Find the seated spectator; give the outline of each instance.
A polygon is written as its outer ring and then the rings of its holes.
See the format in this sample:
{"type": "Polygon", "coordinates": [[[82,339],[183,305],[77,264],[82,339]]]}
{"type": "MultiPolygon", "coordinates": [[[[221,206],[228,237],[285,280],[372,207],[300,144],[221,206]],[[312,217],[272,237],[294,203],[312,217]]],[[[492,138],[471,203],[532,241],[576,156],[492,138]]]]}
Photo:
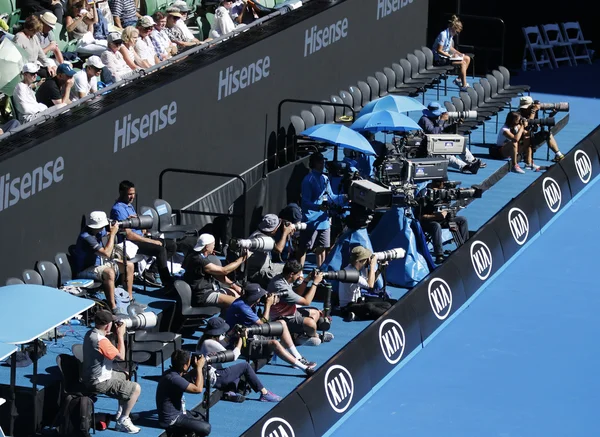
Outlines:
{"type": "Polygon", "coordinates": [[[4,134],[13,130],[20,126],[21,124],[18,120],[14,119],[13,120],[9,120],[9,121],[0,126],[0,135],[4,134]]]}
{"type": "MultiPolygon", "coordinates": [[[[303,371],[308,376],[313,374],[316,363],[307,361],[296,349],[285,321],[281,320],[270,324],[281,324],[283,329],[280,339],[259,335],[254,335],[247,341],[246,345],[242,350],[242,355],[250,359],[270,358],[273,353],[294,367],[303,371]]],[[[254,309],[262,298],[266,296],[267,292],[257,284],[246,284],[243,296],[234,301],[227,311],[226,316],[226,321],[229,326],[234,327],[238,324],[247,327],[269,323],[270,310],[276,299],[273,295],[267,296],[263,315],[260,319],[254,309]]]]}
{"type": "MultiPolygon", "coordinates": [[[[449,122],[448,114],[445,108],[438,102],[430,102],[425,110],[422,111],[422,115],[418,122],[419,125],[425,134],[440,134],[449,132],[454,124],[449,122]]],[[[480,168],[487,166],[482,161],[474,157],[468,148],[467,147],[462,155],[440,155],[447,159],[451,167],[458,169],[462,173],[469,173],[476,174],[480,168]]]]}
{"type": "Polygon", "coordinates": [[[273,214],[266,214],[258,225],[258,230],[252,233],[249,238],[268,237],[275,239],[275,246],[272,251],[258,251],[250,258],[247,266],[248,272],[248,280],[257,283],[266,288],[274,277],[282,272],[284,264],[273,262],[273,251],[280,259],[280,254],[284,251],[288,237],[296,231],[292,224],[287,225],[281,221],[277,215],[273,214]]]}
{"type": "MultiPolygon", "coordinates": [[[[114,239],[118,231],[118,225],[109,225],[106,214],[101,211],[95,211],[89,214],[86,227],[77,239],[73,255],[74,272],[76,278],[85,279],[91,279],[102,282],[107,301],[114,314],[117,310],[117,307],[114,294],[115,282],[119,272],[123,273],[125,269],[122,261],[113,260],[114,239]],[[111,232],[107,233],[105,229],[108,225],[111,232]],[[104,237],[108,237],[106,244],[102,241],[104,237]]],[[[134,267],[132,263],[127,261],[127,290],[131,302],[134,302],[132,290],[134,267]]]]}
{"type": "Polygon", "coordinates": [[[21,18],[36,15],[40,15],[47,11],[53,13],[57,18],[58,23],[63,23],[64,7],[64,3],[59,0],[16,0],[16,7],[21,10],[21,18]]]}
{"type": "Polygon", "coordinates": [[[123,29],[129,26],[135,26],[138,18],[137,8],[135,0],[109,0],[108,2],[114,21],[114,25],[119,28],[123,29]]]}
{"type": "Polygon", "coordinates": [[[184,398],[184,393],[201,393],[204,389],[204,380],[203,369],[205,365],[205,357],[196,355],[193,359],[188,351],[177,349],[171,354],[171,367],[163,374],[158,383],[156,394],[156,407],[158,412],[159,424],[162,428],[184,432],[191,431],[193,436],[201,437],[208,436],[211,431],[211,426],[198,412],[186,410],[184,398]]]}
{"type": "Polygon", "coordinates": [[[38,102],[50,107],[57,105],[67,105],[71,103],[70,96],[74,81],[73,77],[77,72],[71,68],[69,64],[60,64],[57,69],[57,73],[55,77],[46,79],[44,82],[39,88],[36,94],[36,98],[38,102]]]}
{"type": "MultiPolygon", "coordinates": [[[[323,281],[323,274],[314,272],[297,286],[296,290],[293,288],[297,281],[302,280],[302,266],[298,260],[290,260],[285,265],[281,274],[274,277],[269,284],[268,292],[277,296],[278,302],[272,306],[270,314],[272,320],[285,320],[290,332],[294,334],[305,335],[309,339],[302,345],[317,346],[321,344],[321,339],[317,332],[317,323],[322,314],[315,308],[298,308],[298,306],[307,306],[312,304],[318,285],[323,281]],[[312,278],[312,283],[309,288],[308,284],[312,278]]],[[[333,338],[333,334],[326,332],[322,340],[328,342],[333,338]]]]}
{"type": "Polygon", "coordinates": [[[362,296],[362,290],[372,291],[375,286],[375,282],[380,273],[377,259],[370,250],[361,246],[357,246],[352,249],[350,255],[349,264],[343,269],[347,271],[358,271],[360,275],[358,283],[339,283],[339,294],[340,308],[344,316],[346,321],[361,320],[375,320],[389,309],[395,301],[373,296],[362,296]],[[366,272],[368,262],[368,274],[366,272]]]}
{"type": "Polygon", "coordinates": [[[73,87],[71,89],[71,99],[73,101],[94,93],[98,90],[98,79],[100,76],[103,68],[105,67],[101,60],[98,56],[90,56],[83,65],[83,69],[75,74],[73,87]]]}
{"type": "Polygon", "coordinates": [[[62,53],[59,48],[53,31],[57,22],[56,16],[50,12],[45,12],[39,17],[43,26],[42,31],[36,34],[42,49],[47,56],[53,54],[56,60],[61,65],[64,61],[62,53]]]}
{"type": "Polygon", "coordinates": [[[140,429],[131,423],[130,414],[141,393],[141,388],[138,383],[127,380],[126,375],[121,372],[113,371],[113,360],[118,359],[122,361],[127,360],[125,344],[126,327],[124,323],[117,324],[116,330],[117,344],[116,348],[107,338],[112,333],[113,325],[116,321],[113,315],[104,309],[96,313],[94,319],[95,327],[87,332],[84,338],[83,345],[82,382],[90,392],[106,395],[119,401],[119,405],[116,416],[116,431],[128,433],[139,433],[140,429]]]}
{"type": "Polygon", "coordinates": [[[230,12],[235,3],[231,0],[220,0],[220,6],[216,9],[214,19],[214,23],[211,30],[211,35],[214,39],[227,34],[233,31],[237,27],[233,20],[230,12]]]}
{"type": "Polygon", "coordinates": [[[167,15],[166,29],[167,34],[172,42],[178,46],[183,48],[197,45],[202,42],[195,38],[191,39],[188,39],[179,28],[176,24],[183,17],[177,8],[171,8],[173,7],[167,9],[167,15]]]}
{"type": "Polygon", "coordinates": [[[109,35],[107,40],[109,49],[102,53],[101,60],[110,73],[112,82],[117,82],[121,80],[126,79],[131,76],[134,70],[128,66],[119,50],[123,42],[121,34],[112,31],[109,35]]]}
{"type": "MultiPolygon", "coordinates": [[[[559,162],[565,157],[559,149],[555,138],[551,131],[542,129],[538,126],[529,124],[529,122],[525,134],[525,138],[529,138],[531,147],[533,147],[534,151],[546,140],[549,148],[556,154],[552,160],[554,162],[559,162]]],[[[539,118],[538,113],[541,107],[539,102],[534,102],[533,98],[529,96],[520,97],[519,107],[518,111],[522,117],[528,120],[539,118]]],[[[547,117],[555,117],[558,111],[553,111],[547,117]]]]}
{"type": "Polygon", "coordinates": [[[144,63],[136,51],[135,46],[139,38],[139,32],[137,28],[132,26],[129,26],[124,29],[121,35],[123,42],[119,50],[125,62],[130,69],[135,70],[148,67],[147,63],[144,63]]]}
{"type": "Polygon", "coordinates": [[[522,118],[519,112],[512,111],[508,113],[506,118],[505,123],[498,133],[497,143],[495,147],[490,147],[490,157],[497,159],[503,159],[510,158],[511,168],[512,172],[523,174],[524,170],[519,165],[519,161],[518,157],[520,153],[526,154],[529,161],[525,162],[532,162],[532,153],[529,139],[525,136],[528,123],[526,119],[522,118]]]}
{"type": "MultiPolygon", "coordinates": [[[[225,367],[220,363],[212,364],[209,369],[211,380],[211,386],[224,392],[221,399],[236,402],[244,401],[246,398],[237,392],[239,383],[242,376],[254,391],[261,393],[259,400],[263,402],[279,402],[281,398],[265,388],[248,362],[245,362],[225,367]]],[[[233,333],[231,339],[227,334],[230,330],[230,326],[221,317],[214,317],[208,320],[206,328],[196,347],[196,351],[203,356],[208,357],[227,350],[230,342],[235,345],[232,350],[236,361],[241,354],[243,339],[248,336],[244,334],[233,333]]]]}
{"type": "Polygon", "coordinates": [[[95,27],[99,22],[98,13],[94,3],[88,3],[80,0],[72,3],[65,18],[65,23],[69,38],[77,40],[77,53],[88,55],[99,55],[108,48],[106,39],[95,39],[95,27]]]}
{"type": "Polygon", "coordinates": [[[26,63],[22,69],[22,81],[17,84],[13,93],[13,99],[18,116],[20,121],[24,123],[31,121],[37,118],[48,114],[65,105],[63,104],[57,105],[53,108],[49,109],[46,105],[38,102],[33,88],[40,68],[37,63],[26,63]]]}
{"type": "Polygon", "coordinates": [[[190,286],[192,290],[192,306],[208,306],[215,305],[224,308],[229,307],[241,293],[241,289],[238,285],[233,283],[227,276],[238,268],[250,255],[246,253],[239,257],[233,262],[223,266],[217,265],[207,258],[214,253],[215,239],[211,234],[201,234],[195,247],[186,255],[182,266],[185,271],[183,278],[190,286]],[[229,285],[228,289],[220,288],[219,281],[229,285]]]}
{"type": "Polygon", "coordinates": [[[110,33],[110,27],[114,27],[112,16],[106,0],[102,0],[100,1],[96,1],[96,15],[98,19],[98,22],[94,24],[93,32],[93,36],[95,40],[106,41],[109,33],[110,33]]]}
{"type": "Polygon", "coordinates": [[[177,54],[177,45],[171,41],[166,31],[167,15],[159,11],[157,11],[153,16],[155,23],[154,31],[149,35],[155,45],[156,50],[160,60],[163,61],[177,54]]]}
{"type": "Polygon", "coordinates": [[[24,49],[27,53],[26,62],[31,63],[39,62],[42,67],[41,67],[37,73],[40,77],[44,78],[56,75],[56,65],[54,61],[46,56],[40,45],[39,40],[36,36],[43,28],[42,23],[36,15],[27,17],[23,26],[23,30],[15,35],[13,42],[24,49]]]}
{"type": "Polygon", "coordinates": [[[439,34],[436,38],[433,45],[434,61],[434,65],[447,65],[452,64],[460,67],[459,77],[453,82],[460,87],[460,91],[465,91],[469,86],[466,77],[471,58],[467,55],[460,52],[454,47],[454,42],[453,38],[463,30],[463,24],[456,15],[453,15],[448,22],[448,27],[439,34]]]}
{"type": "Polygon", "coordinates": [[[142,68],[148,68],[160,62],[160,59],[158,58],[157,51],[150,36],[153,31],[155,23],[151,16],[144,16],[139,19],[136,27],[139,33],[139,36],[135,44],[135,51],[143,64],[142,68]]]}
{"type": "Polygon", "coordinates": [[[186,23],[187,23],[188,15],[190,10],[186,2],[182,0],[178,0],[171,4],[171,7],[177,8],[182,16],[181,19],[176,22],[176,26],[180,29],[184,36],[187,40],[191,40],[196,39],[194,35],[188,27],[186,23]]]}

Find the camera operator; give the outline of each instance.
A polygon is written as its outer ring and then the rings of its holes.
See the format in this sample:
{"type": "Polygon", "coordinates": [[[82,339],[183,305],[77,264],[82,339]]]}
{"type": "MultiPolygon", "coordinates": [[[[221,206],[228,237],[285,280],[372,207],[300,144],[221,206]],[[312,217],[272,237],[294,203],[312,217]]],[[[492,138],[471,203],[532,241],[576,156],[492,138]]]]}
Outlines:
{"type": "Polygon", "coordinates": [[[313,249],[316,255],[316,265],[319,266],[323,264],[330,246],[331,234],[331,220],[328,209],[329,202],[341,204],[346,200],[346,195],[337,195],[333,193],[329,179],[323,172],[325,168],[325,158],[321,153],[317,152],[311,155],[309,159],[309,165],[311,172],[303,179],[301,187],[301,203],[304,219],[308,226],[301,234],[299,247],[298,260],[304,265],[307,250],[313,249]]]}
{"type": "Polygon", "coordinates": [[[340,282],[339,287],[339,293],[340,309],[346,321],[361,320],[375,320],[389,309],[395,301],[375,296],[362,296],[362,290],[372,291],[375,287],[375,283],[382,270],[378,267],[377,259],[370,250],[362,246],[356,246],[351,250],[349,264],[343,270],[350,271],[354,270],[359,272],[360,274],[358,283],[348,283],[340,282]]]}
{"type": "Polygon", "coordinates": [[[210,435],[211,427],[200,414],[186,409],[184,393],[200,394],[204,388],[203,368],[205,364],[205,359],[202,355],[192,358],[188,351],[177,349],[171,354],[171,367],[163,374],[158,383],[156,394],[156,403],[159,420],[159,424],[162,428],[171,430],[192,431],[197,437],[210,435]],[[193,371],[188,370],[193,367],[193,371]]]}
{"type": "MultiPolygon", "coordinates": [[[[213,363],[210,368],[211,382],[212,386],[225,392],[221,399],[236,402],[243,402],[246,398],[238,392],[238,385],[242,376],[254,391],[261,393],[259,400],[263,402],[279,402],[281,398],[265,388],[248,362],[244,362],[225,367],[220,363],[213,363]]],[[[221,317],[214,317],[208,320],[206,328],[196,347],[196,351],[200,354],[208,357],[227,350],[230,342],[236,346],[232,349],[236,361],[241,354],[243,339],[248,337],[245,329],[242,334],[234,333],[231,338],[228,334],[230,327],[221,317]]]]}
{"type": "MultiPolygon", "coordinates": [[[[565,157],[559,149],[556,141],[551,131],[549,130],[538,130],[540,126],[532,125],[530,124],[524,136],[530,138],[531,147],[537,148],[536,147],[546,141],[547,141],[549,149],[553,151],[555,155],[552,161],[555,162],[559,162],[565,157]]],[[[535,101],[529,96],[523,96],[519,102],[519,112],[522,117],[528,120],[537,119],[538,117],[538,112],[541,108],[540,101],[535,101]]],[[[558,112],[555,110],[550,113],[548,117],[555,117],[558,112]]]]}
{"type": "Polygon", "coordinates": [[[519,165],[519,154],[524,153],[529,161],[525,162],[532,162],[532,152],[530,147],[530,139],[525,136],[528,124],[527,120],[520,115],[519,112],[513,111],[508,113],[504,125],[498,132],[497,143],[495,147],[490,147],[490,157],[497,159],[501,159],[510,158],[511,171],[520,174],[526,173],[519,165]]]}
{"type": "MultiPolygon", "coordinates": [[[[94,211],[89,214],[86,226],[78,237],[73,253],[73,265],[75,277],[81,279],[91,279],[102,282],[104,293],[112,311],[116,314],[117,308],[114,292],[115,288],[115,281],[120,271],[122,274],[125,270],[124,263],[113,259],[114,240],[119,229],[117,225],[109,225],[105,211],[94,211]],[[105,230],[109,226],[109,233],[105,230]],[[106,245],[103,241],[106,236],[106,245]]],[[[131,302],[133,302],[133,277],[134,267],[132,263],[127,260],[127,290],[131,302]]]]}
{"type": "MultiPolygon", "coordinates": [[[[138,246],[138,254],[145,255],[151,257],[156,257],[156,261],[151,264],[146,271],[143,272],[143,279],[151,286],[161,287],[156,278],[156,272],[160,275],[162,285],[167,287],[173,284],[173,280],[167,265],[167,260],[176,252],[176,243],[170,239],[168,245],[165,240],[148,238],[141,229],[125,229],[126,238],[138,246]]],[[[135,185],[127,179],[119,183],[119,197],[115,202],[111,210],[110,215],[111,220],[121,221],[138,216],[133,204],[136,194],[135,185]]],[[[119,243],[123,242],[123,238],[119,238],[119,243]]]]}
{"type": "MultiPolygon", "coordinates": [[[[419,206],[416,208],[415,215],[419,221],[424,232],[428,232],[432,239],[436,264],[441,264],[444,260],[444,254],[442,232],[442,228],[448,228],[450,218],[447,210],[440,210],[434,203],[430,202],[423,203],[419,202],[419,206]]],[[[455,216],[450,219],[457,224],[459,232],[463,241],[469,240],[469,233],[468,222],[466,218],[462,216],[455,216]]],[[[443,188],[444,181],[440,180],[432,182],[426,187],[434,190],[443,188]]],[[[418,197],[422,194],[424,190],[419,193],[418,197]]]]}
{"type": "MultiPolygon", "coordinates": [[[[439,102],[430,102],[425,110],[422,111],[422,115],[417,124],[423,129],[424,134],[439,134],[453,132],[454,123],[450,123],[447,111],[439,102]]],[[[479,169],[486,166],[481,160],[474,157],[467,147],[461,156],[463,160],[454,155],[440,155],[448,160],[450,166],[457,169],[462,173],[469,173],[476,174],[479,169]]],[[[458,123],[462,122],[459,119],[458,123]]]]}
{"type": "Polygon", "coordinates": [[[281,255],[284,251],[288,237],[295,232],[294,224],[282,222],[276,214],[267,214],[262,219],[258,226],[258,230],[252,233],[249,238],[254,238],[264,236],[275,239],[275,246],[272,251],[256,251],[247,263],[249,281],[260,284],[263,289],[267,287],[271,279],[281,272],[283,268],[283,263],[274,262],[272,252],[276,253],[277,259],[281,259],[281,255]]]}
{"type": "Polygon", "coordinates": [[[126,328],[124,323],[118,323],[112,314],[105,310],[100,310],[94,316],[95,327],[87,332],[84,338],[83,345],[82,382],[91,393],[104,394],[119,401],[119,406],[116,416],[116,430],[128,433],[137,433],[141,430],[133,424],[129,416],[141,392],[141,386],[135,382],[127,380],[125,373],[113,371],[113,360],[117,358],[122,361],[126,360],[125,340],[126,328]],[[116,325],[117,346],[116,347],[106,338],[112,331],[113,325],[116,325]]]}
{"type": "MultiPolygon", "coordinates": [[[[271,320],[284,320],[292,334],[301,334],[310,337],[303,345],[316,346],[322,344],[317,331],[317,323],[321,315],[320,311],[314,308],[298,308],[298,305],[305,306],[311,305],[318,287],[323,279],[323,274],[314,270],[294,291],[293,286],[296,282],[302,279],[302,265],[296,260],[289,260],[285,265],[282,273],[273,278],[269,284],[268,291],[279,298],[279,302],[273,305],[270,312],[271,320]],[[308,284],[312,278],[312,285],[308,289],[308,284]]],[[[333,334],[326,332],[323,337],[323,341],[327,342],[333,340],[333,334]]]]}
{"type": "Polygon", "coordinates": [[[192,251],[188,252],[183,262],[184,273],[183,280],[189,284],[192,290],[192,306],[209,306],[214,305],[223,308],[227,308],[232,304],[242,291],[240,287],[232,282],[227,276],[234,271],[251,255],[246,251],[233,262],[223,266],[218,265],[212,262],[209,256],[214,254],[215,238],[210,234],[201,234],[196,243],[192,251]],[[221,288],[220,282],[227,284],[230,288],[221,288]]]}
{"type": "MultiPolygon", "coordinates": [[[[271,324],[281,324],[283,329],[280,340],[268,336],[255,335],[242,351],[243,355],[251,359],[262,358],[268,358],[274,353],[280,358],[298,369],[302,370],[309,376],[313,374],[316,363],[307,361],[296,349],[285,321],[281,320],[271,324]]],[[[226,321],[231,326],[240,325],[246,327],[257,325],[268,324],[271,308],[276,301],[276,297],[272,295],[267,296],[267,292],[257,284],[250,283],[245,286],[245,293],[230,306],[226,314],[226,321]],[[259,302],[266,295],[265,306],[263,315],[260,319],[254,310],[259,302]]]]}

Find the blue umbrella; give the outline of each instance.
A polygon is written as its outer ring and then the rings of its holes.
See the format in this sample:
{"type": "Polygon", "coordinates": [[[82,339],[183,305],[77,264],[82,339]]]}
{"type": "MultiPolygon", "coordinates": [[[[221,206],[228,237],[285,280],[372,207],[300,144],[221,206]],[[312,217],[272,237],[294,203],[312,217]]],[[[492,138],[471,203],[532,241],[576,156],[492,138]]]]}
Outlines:
{"type": "Polygon", "coordinates": [[[300,135],[313,139],[330,143],[338,146],[344,148],[355,150],[359,152],[372,155],[376,155],[376,153],[369,142],[362,135],[351,129],[341,124],[318,124],[300,133],[300,135]]]}
{"type": "Polygon", "coordinates": [[[370,102],[362,108],[358,115],[359,117],[369,113],[383,110],[387,110],[395,112],[406,112],[426,109],[427,108],[414,98],[403,96],[388,95],[370,102]]]}
{"type": "Polygon", "coordinates": [[[421,127],[413,120],[409,117],[403,114],[386,110],[369,113],[360,117],[351,125],[351,129],[358,131],[364,131],[377,132],[384,131],[401,132],[417,130],[421,130],[421,127]]]}

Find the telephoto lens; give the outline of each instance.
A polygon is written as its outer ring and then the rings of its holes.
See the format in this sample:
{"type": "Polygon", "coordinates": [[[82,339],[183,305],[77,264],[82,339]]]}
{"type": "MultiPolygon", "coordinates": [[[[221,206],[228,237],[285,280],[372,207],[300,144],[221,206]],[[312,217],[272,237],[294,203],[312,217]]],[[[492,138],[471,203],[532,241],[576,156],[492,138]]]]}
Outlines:
{"type": "Polygon", "coordinates": [[[360,275],[358,271],[354,270],[346,271],[348,270],[342,270],[338,271],[331,271],[323,272],[323,279],[328,280],[336,280],[340,282],[347,283],[358,283],[360,275]]]}
{"type": "Polygon", "coordinates": [[[272,250],[275,246],[275,242],[273,238],[265,236],[260,236],[255,238],[243,239],[232,239],[230,242],[230,246],[232,250],[245,249],[252,251],[261,252],[268,252],[272,250]]]}
{"type": "Polygon", "coordinates": [[[382,262],[403,258],[405,257],[406,251],[402,248],[395,248],[393,249],[387,250],[379,252],[375,252],[373,255],[377,258],[378,261],[384,261],[382,262]]]}
{"type": "Polygon", "coordinates": [[[273,322],[271,323],[266,323],[259,325],[254,325],[247,327],[248,336],[260,335],[265,336],[276,337],[280,337],[283,333],[283,326],[281,323],[273,322]]]}
{"type": "Polygon", "coordinates": [[[235,356],[234,352],[229,350],[222,351],[216,352],[206,356],[205,359],[207,364],[225,363],[235,361],[235,356]]]}
{"type": "Polygon", "coordinates": [[[294,224],[294,227],[296,231],[302,231],[307,229],[307,223],[304,223],[301,222],[294,224]]]}
{"type": "Polygon", "coordinates": [[[118,321],[125,324],[126,328],[129,330],[141,330],[150,329],[154,328],[157,324],[157,317],[155,313],[151,312],[143,312],[143,313],[126,316],[119,316],[118,321]]]}
{"type": "Polygon", "coordinates": [[[458,119],[471,120],[477,119],[478,116],[477,111],[471,110],[469,111],[458,111],[450,112],[452,111],[447,112],[448,116],[448,118],[454,120],[458,119]]]}
{"type": "Polygon", "coordinates": [[[549,117],[548,118],[530,119],[528,121],[529,124],[532,125],[545,126],[550,127],[555,126],[556,123],[555,118],[549,117]]]}
{"type": "Polygon", "coordinates": [[[567,102],[549,103],[543,103],[539,102],[540,109],[548,111],[567,112],[569,111],[569,103],[567,102]]]}
{"type": "Polygon", "coordinates": [[[152,229],[154,221],[152,216],[143,215],[136,217],[131,217],[127,219],[120,221],[115,221],[121,229],[152,229]]]}

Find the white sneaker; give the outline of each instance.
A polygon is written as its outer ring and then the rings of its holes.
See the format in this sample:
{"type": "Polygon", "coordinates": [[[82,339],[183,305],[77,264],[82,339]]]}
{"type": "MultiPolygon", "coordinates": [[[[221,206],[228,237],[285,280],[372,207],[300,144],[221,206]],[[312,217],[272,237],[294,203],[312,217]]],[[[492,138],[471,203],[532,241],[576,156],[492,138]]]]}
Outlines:
{"type": "Polygon", "coordinates": [[[130,417],[125,417],[121,422],[117,422],[115,429],[117,431],[132,434],[136,434],[140,432],[140,428],[135,426],[131,421],[130,417]]]}
{"type": "Polygon", "coordinates": [[[321,339],[318,337],[311,337],[303,344],[306,346],[319,346],[321,343],[321,339]]]}
{"type": "Polygon", "coordinates": [[[123,409],[121,405],[119,405],[118,409],[115,415],[115,422],[118,422],[122,414],[123,409]]]}
{"type": "Polygon", "coordinates": [[[330,332],[326,332],[320,336],[322,341],[323,342],[329,342],[334,339],[334,335],[330,332]]]}

